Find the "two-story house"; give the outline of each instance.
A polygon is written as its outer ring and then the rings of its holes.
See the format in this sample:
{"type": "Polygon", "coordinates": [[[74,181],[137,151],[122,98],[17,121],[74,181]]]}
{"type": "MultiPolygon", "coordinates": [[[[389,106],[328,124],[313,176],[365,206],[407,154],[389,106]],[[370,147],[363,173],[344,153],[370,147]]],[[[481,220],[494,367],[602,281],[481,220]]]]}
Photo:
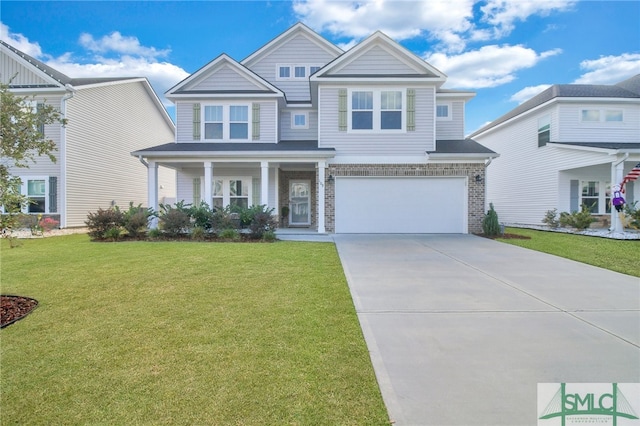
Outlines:
{"type": "MultiPolygon", "coordinates": [[[[578,211],[584,204],[596,215],[601,215],[614,230],[621,230],[618,215],[611,207],[611,187],[622,182],[623,178],[640,159],[640,74],[614,85],[559,84],[550,87],[496,120],[473,133],[471,137],[492,149],[500,152],[500,157],[493,162],[487,173],[487,202],[493,202],[501,221],[512,224],[540,225],[547,211],[555,209],[559,212],[578,211]]],[[[640,188],[632,182],[625,184],[624,197],[629,204],[640,199],[640,188]]]]}
{"type": "Polygon", "coordinates": [[[382,33],[377,32],[351,49],[345,52],[302,24],[297,24],[240,62],[222,54],[169,90],[165,96],[176,104],[176,127],[175,142],[132,152],[148,163],[150,200],[157,199],[157,167],[166,166],[177,170],[177,199],[197,204],[203,201],[212,206],[264,204],[280,213],[288,207],[288,227],[306,227],[321,233],[456,233],[479,232],[483,215],[485,165],[496,153],[473,141],[464,139],[464,107],[474,93],[441,89],[445,75],[382,33]]]}
{"type": "MultiPolygon", "coordinates": [[[[136,158],[131,157],[130,152],[161,140],[173,141],[175,126],[146,78],[71,78],[0,40],[0,81],[8,85],[11,92],[24,97],[37,108],[38,104],[48,104],[57,108],[68,121],[66,126],[55,124],[43,126],[44,135],[56,143],[55,163],[46,156],[37,157],[35,163],[26,168],[10,168],[10,174],[21,177],[22,191],[31,201],[23,213],[49,216],[59,221],[62,228],[86,226],[87,213],[117,205],[127,208],[130,203],[147,205],[147,173],[136,158]]],[[[166,196],[175,201],[175,170],[160,168],[158,184],[160,202],[165,201],[166,196]]]]}

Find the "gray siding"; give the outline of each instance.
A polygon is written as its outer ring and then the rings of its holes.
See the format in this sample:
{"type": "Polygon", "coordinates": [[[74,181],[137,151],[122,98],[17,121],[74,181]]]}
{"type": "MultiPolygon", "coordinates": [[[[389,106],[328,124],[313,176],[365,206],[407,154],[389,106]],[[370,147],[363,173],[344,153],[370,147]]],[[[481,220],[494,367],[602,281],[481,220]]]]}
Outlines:
{"type": "Polygon", "coordinates": [[[374,46],[343,68],[332,73],[332,75],[369,75],[392,74],[417,74],[415,69],[402,62],[396,57],[392,55],[384,49],[379,46],[374,46]]]}
{"type": "Polygon", "coordinates": [[[449,120],[436,120],[436,138],[440,140],[455,140],[464,139],[464,101],[455,101],[451,103],[451,110],[452,118],[449,120]]]}
{"type": "Polygon", "coordinates": [[[318,115],[316,111],[309,111],[308,115],[309,125],[309,129],[291,129],[291,114],[298,111],[283,111],[280,116],[280,140],[318,140],[318,115]]]}
{"type": "MultiPolygon", "coordinates": [[[[259,141],[252,141],[254,142],[277,143],[277,105],[276,101],[253,101],[247,98],[246,102],[250,104],[257,102],[260,104],[260,137],[259,141]]],[[[193,102],[189,101],[178,101],[176,105],[177,141],[179,143],[199,142],[193,140],[193,102]]],[[[218,99],[210,102],[219,102],[223,103],[231,101],[229,100],[218,99]]],[[[203,101],[204,104],[210,101],[203,101]]]]}
{"type": "Polygon", "coordinates": [[[233,68],[226,64],[223,64],[220,68],[199,81],[195,81],[184,87],[184,90],[251,90],[264,89],[264,87],[257,85],[246,77],[237,73],[233,68]]]}
{"type": "MultiPolygon", "coordinates": [[[[69,120],[67,131],[67,226],[83,226],[88,212],[109,207],[113,201],[121,207],[127,207],[129,203],[147,205],[147,170],[137,159],[130,155],[132,151],[172,141],[174,129],[164,119],[141,82],[135,82],[80,89],[68,103],[67,116],[69,120]]],[[[161,184],[165,185],[165,191],[176,188],[172,173],[165,170],[160,173],[161,184]]],[[[166,194],[161,190],[160,199],[174,194],[166,194]]]]}
{"type": "Polygon", "coordinates": [[[287,100],[291,101],[310,100],[309,83],[308,78],[297,80],[276,80],[277,65],[325,65],[336,57],[329,53],[305,36],[300,33],[285,44],[276,48],[265,57],[256,63],[251,65],[250,69],[286,93],[287,100]]]}
{"type": "Polygon", "coordinates": [[[319,122],[319,147],[332,147],[336,149],[337,156],[343,155],[382,156],[425,156],[425,152],[434,148],[434,121],[435,89],[431,87],[416,89],[415,121],[416,127],[415,131],[408,131],[404,133],[352,133],[338,130],[338,88],[319,88],[319,107],[320,111],[319,122]]]}

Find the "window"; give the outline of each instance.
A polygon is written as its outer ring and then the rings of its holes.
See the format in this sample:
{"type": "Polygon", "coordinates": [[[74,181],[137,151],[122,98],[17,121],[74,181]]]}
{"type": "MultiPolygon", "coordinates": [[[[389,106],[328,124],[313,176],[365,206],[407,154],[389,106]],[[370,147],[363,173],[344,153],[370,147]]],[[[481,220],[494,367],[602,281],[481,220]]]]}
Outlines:
{"type": "Polygon", "coordinates": [[[623,111],[619,109],[582,109],[580,115],[581,113],[581,121],[585,123],[590,123],[609,122],[614,123],[619,122],[623,122],[623,111]]]}
{"type": "Polygon", "coordinates": [[[30,179],[26,181],[27,189],[27,196],[29,199],[29,203],[27,207],[27,213],[46,213],[46,179],[30,179]]]}
{"type": "Polygon", "coordinates": [[[395,130],[399,131],[404,130],[405,102],[404,101],[405,95],[403,90],[355,90],[351,92],[350,112],[349,116],[350,120],[350,130],[361,130],[384,131],[395,130]]]}
{"type": "Polygon", "coordinates": [[[291,118],[291,128],[294,129],[308,129],[308,113],[304,112],[302,113],[292,113],[291,118]]]}
{"type": "Polygon", "coordinates": [[[310,69],[310,75],[314,74],[316,72],[323,67],[319,66],[311,66],[310,69]]]}
{"type": "Polygon", "coordinates": [[[297,78],[302,78],[306,77],[306,67],[302,66],[298,66],[294,67],[294,77],[297,78]]]}
{"type": "Polygon", "coordinates": [[[248,114],[249,110],[248,105],[204,105],[204,119],[203,123],[205,140],[248,140],[249,120],[248,114]]]}
{"type": "Polygon", "coordinates": [[[290,78],[290,67],[288,66],[280,66],[279,69],[279,78],[282,79],[286,79],[290,78]]]}
{"type": "Polygon", "coordinates": [[[439,120],[447,120],[451,119],[450,112],[450,105],[448,104],[437,104],[436,107],[436,118],[439,120]]]}
{"type": "Polygon", "coordinates": [[[611,199],[610,201],[611,193],[611,187],[610,182],[592,181],[581,181],[580,206],[585,205],[592,214],[603,214],[611,212],[611,199]]]}
{"type": "Polygon", "coordinates": [[[550,115],[545,115],[538,120],[538,146],[541,147],[546,145],[550,140],[550,115]]]}
{"type": "Polygon", "coordinates": [[[213,189],[212,193],[213,199],[213,206],[217,208],[221,208],[228,205],[235,206],[239,206],[245,208],[249,207],[249,201],[251,197],[252,178],[248,177],[244,177],[240,178],[219,178],[213,180],[213,189]]]}

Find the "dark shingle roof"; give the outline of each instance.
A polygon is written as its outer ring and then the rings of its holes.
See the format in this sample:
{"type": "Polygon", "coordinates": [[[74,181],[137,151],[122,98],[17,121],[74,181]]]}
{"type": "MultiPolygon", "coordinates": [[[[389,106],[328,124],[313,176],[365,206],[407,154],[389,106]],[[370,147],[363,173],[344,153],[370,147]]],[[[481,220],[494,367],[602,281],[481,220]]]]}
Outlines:
{"type": "Polygon", "coordinates": [[[604,149],[621,150],[625,150],[630,149],[635,150],[640,149],[640,142],[635,143],[615,142],[549,142],[556,145],[563,145],[583,147],[600,148],[604,149]]]}
{"type": "Polygon", "coordinates": [[[318,148],[318,141],[312,140],[307,141],[281,141],[277,144],[273,143],[207,143],[202,142],[184,143],[177,143],[173,142],[140,150],[135,152],[154,153],[161,153],[159,152],[172,153],[209,152],[213,154],[227,152],[254,152],[258,151],[269,152],[303,151],[314,152],[335,152],[334,148],[318,148]]]}
{"type": "Polygon", "coordinates": [[[497,153],[490,149],[471,139],[466,139],[462,140],[436,140],[436,150],[432,151],[427,151],[428,154],[485,154],[488,156],[493,156],[497,153]]]}
{"type": "Polygon", "coordinates": [[[552,86],[480,129],[471,134],[470,137],[473,137],[551,100],[558,97],[589,98],[640,98],[640,74],[614,85],[563,84],[557,84],[552,86]]]}

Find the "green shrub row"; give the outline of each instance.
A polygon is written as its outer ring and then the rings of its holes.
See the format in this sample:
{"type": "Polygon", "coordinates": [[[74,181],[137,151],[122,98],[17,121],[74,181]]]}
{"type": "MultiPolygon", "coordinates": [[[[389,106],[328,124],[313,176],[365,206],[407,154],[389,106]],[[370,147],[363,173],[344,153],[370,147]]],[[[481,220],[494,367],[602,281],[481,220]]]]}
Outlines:
{"type": "Polygon", "coordinates": [[[116,241],[125,237],[137,239],[152,238],[176,239],[187,237],[194,240],[216,239],[220,240],[237,241],[244,239],[274,241],[277,218],[273,215],[274,209],[261,205],[244,208],[237,206],[228,206],[224,208],[212,208],[203,202],[198,205],[193,205],[182,202],[173,205],[161,204],[158,212],[150,208],[144,208],[140,205],[135,206],[131,202],[127,211],[123,211],[118,206],[89,213],[85,222],[89,230],[88,235],[95,241],[116,241]],[[158,228],[149,229],[153,220],[158,220],[158,228]]]}

